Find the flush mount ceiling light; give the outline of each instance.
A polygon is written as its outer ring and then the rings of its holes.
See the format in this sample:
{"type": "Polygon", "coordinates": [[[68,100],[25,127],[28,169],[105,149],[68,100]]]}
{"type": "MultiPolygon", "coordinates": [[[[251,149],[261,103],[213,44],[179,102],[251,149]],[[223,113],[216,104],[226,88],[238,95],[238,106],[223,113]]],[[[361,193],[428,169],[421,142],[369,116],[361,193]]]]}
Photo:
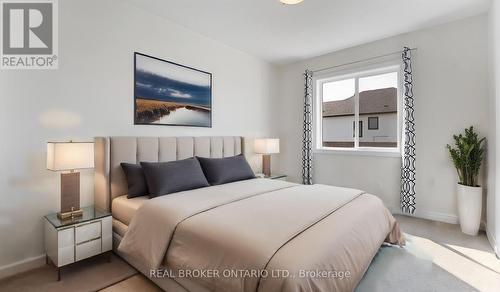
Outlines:
{"type": "Polygon", "coordinates": [[[302,2],[304,1],[302,0],[278,0],[283,4],[292,5],[301,3],[302,2]]]}

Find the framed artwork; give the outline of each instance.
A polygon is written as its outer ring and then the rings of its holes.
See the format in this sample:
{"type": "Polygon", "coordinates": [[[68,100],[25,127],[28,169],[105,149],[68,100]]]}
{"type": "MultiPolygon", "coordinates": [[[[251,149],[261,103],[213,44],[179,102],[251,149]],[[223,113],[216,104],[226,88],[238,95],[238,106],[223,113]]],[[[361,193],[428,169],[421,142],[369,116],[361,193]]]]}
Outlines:
{"type": "Polygon", "coordinates": [[[162,125],[204,127],[212,127],[212,74],[199,70],[136,52],[134,56],[134,124],[143,125],[162,125]]]}

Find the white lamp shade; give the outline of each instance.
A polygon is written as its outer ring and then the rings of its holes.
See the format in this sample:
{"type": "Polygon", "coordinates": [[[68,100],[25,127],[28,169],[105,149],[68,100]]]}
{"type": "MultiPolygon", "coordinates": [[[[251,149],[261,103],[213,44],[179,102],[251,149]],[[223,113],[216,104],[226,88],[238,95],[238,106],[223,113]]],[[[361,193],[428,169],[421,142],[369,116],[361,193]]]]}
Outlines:
{"type": "Polygon", "coordinates": [[[58,171],[79,169],[94,168],[94,144],[90,142],[49,142],[47,145],[47,170],[58,171]]]}
{"type": "Polygon", "coordinates": [[[281,3],[291,5],[297,4],[303,2],[303,0],[279,0],[281,3]]]}
{"type": "Polygon", "coordinates": [[[272,139],[267,138],[263,139],[256,139],[255,142],[255,152],[261,154],[269,154],[278,153],[280,152],[279,139],[272,139]]]}

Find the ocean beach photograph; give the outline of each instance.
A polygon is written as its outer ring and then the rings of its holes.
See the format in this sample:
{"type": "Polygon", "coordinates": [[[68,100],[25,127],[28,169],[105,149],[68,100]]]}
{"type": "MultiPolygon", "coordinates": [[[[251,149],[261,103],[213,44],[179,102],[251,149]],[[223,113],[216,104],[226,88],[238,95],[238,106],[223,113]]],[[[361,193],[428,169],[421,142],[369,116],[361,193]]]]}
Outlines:
{"type": "Polygon", "coordinates": [[[211,73],[206,72],[164,60],[139,53],[135,53],[135,69],[134,76],[135,81],[134,90],[135,103],[134,124],[162,125],[189,126],[200,127],[211,127],[212,95],[212,77],[211,73]]]}

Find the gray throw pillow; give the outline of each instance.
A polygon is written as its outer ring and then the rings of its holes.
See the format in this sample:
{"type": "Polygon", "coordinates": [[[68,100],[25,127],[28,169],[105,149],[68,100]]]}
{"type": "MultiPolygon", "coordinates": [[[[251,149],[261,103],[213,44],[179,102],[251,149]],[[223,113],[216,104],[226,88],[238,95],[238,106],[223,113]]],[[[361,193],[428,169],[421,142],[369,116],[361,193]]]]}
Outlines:
{"type": "Polygon", "coordinates": [[[207,179],[211,185],[217,185],[243,180],[255,178],[255,175],[243,154],[224,158],[209,158],[197,157],[198,161],[199,160],[204,172],[207,179]]]}
{"type": "Polygon", "coordinates": [[[128,189],[127,198],[131,198],[148,195],[149,193],[146,181],[143,170],[141,165],[128,163],[121,163],[121,166],[124,172],[127,181],[128,189]]]}
{"type": "Polygon", "coordinates": [[[177,192],[185,191],[210,186],[202,171],[200,164],[196,158],[190,158],[189,159],[167,162],[152,163],[148,162],[141,162],[141,165],[144,171],[150,195],[150,197],[155,197],[177,192]]]}

